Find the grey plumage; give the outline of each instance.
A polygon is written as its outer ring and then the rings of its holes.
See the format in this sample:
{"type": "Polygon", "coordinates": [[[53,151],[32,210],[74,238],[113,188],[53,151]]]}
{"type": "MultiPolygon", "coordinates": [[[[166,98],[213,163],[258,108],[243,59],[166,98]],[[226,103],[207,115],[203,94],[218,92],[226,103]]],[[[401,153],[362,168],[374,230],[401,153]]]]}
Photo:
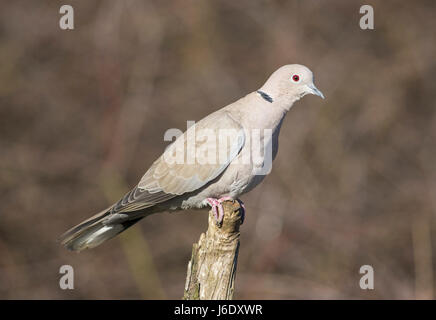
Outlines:
{"type": "Polygon", "coordinates": [[[227,196],[235,199],[254,188],[264,179],[265,175],[259,175],[264,162],[242,161],[250,158],[251,146],[250,133],[254,130],[259,130],[261,142],[272,147],[272,160],[277,155],[279,133],[284,117],[294,103],[308,93],[324,96],[313,84],[313,75],[309,69],[300,65],[286,65],[275,71],[260,89],[221,109],[204,118],[191,127],[171,145],[165,151],[150,167],[136,186],[116,203],[94,216],[66,232],[62,237],[62,243],[71,250],[81,250],[94,247],[120,233],[144,217],[157,212],[201,208],[207,205],[206,198],[219,198],[227,196]],[[217,143],[216,162],[202,163],[195,151],[207,147],[208,141],[195,139],[197,133],[205,130],[217,137],[225,130],[229,143],[217,143]],[[184,157],[182,162],[170,161],[179,150],[183,150],[184,157]],[[271,130],[272,136],[263,134],[266,129],[271,130]],[[293,80],[297,74],[299,81],[293,80]],[[219,159],[218,155],[225,155],[219,159]],[[191,162],[185,160],[195,159],[191,162]],[[195,148],[192,150],[192,142],[195,148]]]}

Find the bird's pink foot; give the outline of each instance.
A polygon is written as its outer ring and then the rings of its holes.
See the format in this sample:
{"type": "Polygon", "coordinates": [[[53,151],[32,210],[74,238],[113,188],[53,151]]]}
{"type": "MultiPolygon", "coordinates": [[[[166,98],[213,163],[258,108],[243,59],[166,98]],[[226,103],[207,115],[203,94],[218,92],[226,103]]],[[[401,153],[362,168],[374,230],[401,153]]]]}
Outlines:
{"type": "MultiPolygon", "coordinates": [[[[221,225],[224,215],[224,211],[222,203],[225,201],[234,201],[234,199],[228,196],[219,199],[213,198],[207,198],[206,200],[211,207],[215,217],[217,224],[221,225]]],[[[245,216],[245,206],[243,202],[239,199],[236,199],[240,205],[242,209],[241,218],[241,224],[243,223],[245,216]]]]}
{"type": "Polygon", "coordinates": [[[206,199],[208,203],[211,207],[217,224],[221,224],[224,216],[224,210],[222,205],[222,201],[223,202],[227,200],[233,200],[231,199],[227,199],[227,196],[226,199],[222,198],[218,199],[214,198],[208,198],[206,199]]]}

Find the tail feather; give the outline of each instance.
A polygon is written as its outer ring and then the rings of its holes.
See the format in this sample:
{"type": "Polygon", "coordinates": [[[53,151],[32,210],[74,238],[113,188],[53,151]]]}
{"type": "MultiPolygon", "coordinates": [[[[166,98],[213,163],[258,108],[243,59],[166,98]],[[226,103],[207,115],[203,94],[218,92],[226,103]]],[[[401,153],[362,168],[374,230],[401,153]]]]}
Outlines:
{"type": "Polygon", "coordinates": [[[98,213],[86,220],[75,226],[64,233],[60,238],[62,242],[64,245],[66,241],[78,233],[82,231],[87,227],[93,225],[109,214],[110,208],[108,208],[98,213]]]}
{"type": "Polygon", "coordinates": [[[110,239],[128,228],[141,219],[141,217],[123,222],[110,224],[104,224],[102,220],[107,220],[108,210],[105,210],[85,221],[69,230],[60,237],[60,240],[63,245],[70,250],[79,251],[89,248],[93,248],[110,239]]]}

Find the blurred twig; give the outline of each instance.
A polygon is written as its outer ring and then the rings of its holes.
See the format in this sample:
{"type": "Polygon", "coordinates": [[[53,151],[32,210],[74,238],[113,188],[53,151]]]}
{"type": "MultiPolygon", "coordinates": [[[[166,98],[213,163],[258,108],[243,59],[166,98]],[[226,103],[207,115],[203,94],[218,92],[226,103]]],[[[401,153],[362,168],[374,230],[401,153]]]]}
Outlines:
{"type": "Polygon", "coordinates": [[[430,221],[428,218],[417,215],[414,216],[411,228],[415,270],[415,295],[416,299],[434,299],[433,282],[434,277],[433,273],[432,256],[432,251],[430,227],[430,221]]]}
{"type": "MultiPolygon", "coordinates": [[[[105,116],[106,129],[109,133],[106,143],[107,155],[101,170],[101,186],[108,201],[112,203],[128,190],[127,184],[118,172],[121,166],[125,173],[128,169],[128,162],[132,159],[136,147],[139,143],[140,133],[145,121],[144,108],[143,104],[150,100],[150,96],[153,90],[151,84],[158,67],[161,36],[159,19],[156,18],[155,11],[152,4],[135,1],[136,2],[123,5],[116,2],[103,6],[102,13],[98,15],[99,19],[96,24],[101,30],[97,34],[103,33],[105,37],[97,40],[102,55],[106,57],[101,64],[102,73],[100,77],[104,93],[109,96],[111,105],[105,116]],[[107,67],[114,65],[118,71],[116,59],[110,53],[119,51],[119,38],[115,37],[115,43],[113,35],[119,35],[120,15],[126,11],[136,27],[139,40],[139,50],[143,50],[149,59],[150,64],[146,64],[147,70],[135,66],[141,65],[138,60],[134,61],[129,83],[129,100],[121,106],[121,98],[117,94],[119,90],[115,86],[116,81],[107,79],[107,67]],[[144,15],[151,17],[145,25],[143,21],[144,15]],[[108,29],[107,21],[112,21],[108,29]],[[152,25],[152,32],[147,32],[152,25]],[[113,49],[106,52],[107,47],[113,49]]],[[[148,244],[138,228],[133,227],[119,238],[134,280],[144,299],[164,299],[165,295],[158,276],[148,244]]],[[[110,74],[112,78],[120,74],[110,74]]]]}

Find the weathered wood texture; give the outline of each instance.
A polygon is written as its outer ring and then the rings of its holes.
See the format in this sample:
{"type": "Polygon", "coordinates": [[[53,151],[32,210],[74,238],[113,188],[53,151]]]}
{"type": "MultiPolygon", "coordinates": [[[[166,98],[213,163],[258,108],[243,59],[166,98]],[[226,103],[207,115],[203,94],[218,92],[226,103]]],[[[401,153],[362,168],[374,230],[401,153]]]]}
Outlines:
{"type": "Polygon", "coordinates": [[[202,233],[198,242],[193,245],[192,255],[188,267],[183,300],[216,300],[218,299],[229,300],[233,298],[237,262],[240,240],[240,234],[239,229],[241,222],[241,215],[242,209],[237,201],[226,201],[223,203],[224,211],[224,218],[221,226],[217,225],[214,217],[212,211],[209,212],[208,229],[206,233],[202,233]]]}

